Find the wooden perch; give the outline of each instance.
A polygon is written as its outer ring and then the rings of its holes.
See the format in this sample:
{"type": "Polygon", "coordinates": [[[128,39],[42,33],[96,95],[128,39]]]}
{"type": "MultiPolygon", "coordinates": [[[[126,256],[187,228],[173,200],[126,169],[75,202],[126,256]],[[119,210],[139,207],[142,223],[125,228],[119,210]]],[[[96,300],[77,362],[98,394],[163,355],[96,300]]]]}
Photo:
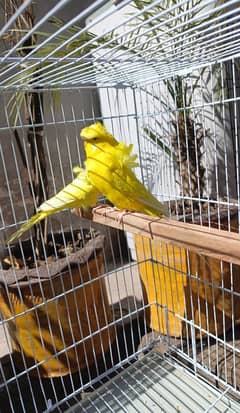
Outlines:
{"type": "Polygon", "coordinates": [[[205,255],[239,265],[240,265],[240,234],[225,231],[193,224],[185,223],[168,219],[161,219],[138,213],[125,213],[119,223],[119,215],[122,212],[105,205],[93,209],[93,221],[102,224],[140,235],[155,240],[163,241],[170,244],[188,249],[202,255],[205,255]]]}

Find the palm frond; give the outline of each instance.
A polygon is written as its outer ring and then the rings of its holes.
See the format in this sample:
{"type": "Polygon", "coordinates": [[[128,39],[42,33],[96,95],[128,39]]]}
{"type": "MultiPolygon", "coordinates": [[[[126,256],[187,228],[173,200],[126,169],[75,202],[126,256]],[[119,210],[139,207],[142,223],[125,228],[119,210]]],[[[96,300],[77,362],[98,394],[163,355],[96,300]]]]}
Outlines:
{"type": "Polygon", "coordinates": [[[165,143],[162,137],[158,134],[157,134],[155,130],[154,130],[149,126],[144,126],[143,129],[144,134],[152,140],[158,147],[162,149],[162,151],[175,161],[177,161],[177,159],[175,155],[173,150],[165,143]]]}

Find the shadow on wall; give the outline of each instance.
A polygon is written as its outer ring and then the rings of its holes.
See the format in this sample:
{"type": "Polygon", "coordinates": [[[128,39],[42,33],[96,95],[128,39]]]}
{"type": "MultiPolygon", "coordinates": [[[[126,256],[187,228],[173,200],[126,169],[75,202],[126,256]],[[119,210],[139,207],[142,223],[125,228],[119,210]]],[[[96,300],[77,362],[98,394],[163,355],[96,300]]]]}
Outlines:
{"type": "Polygon", "coordinates": [[[239,180],[238,173],[239,175],[238,167],[240,160],[239,150],[240,148],[240,134],[238,124],[240,120],[240,103],[237,99],[240,95],[240,73],[239,66],[235,63],[235,69],[233,74],[233,68],[232,61],[224,63],[221,67],[217,65],[213,67],[211,72],[207,72],[204,87],[204,101],[207,105],[204,109],[204,115],[206,124],[210,132],[210,139],[205,139],[206,163],[206,176],[209,186],[211,199],[237,199],[238,190],[237,183],[239,180]]]}

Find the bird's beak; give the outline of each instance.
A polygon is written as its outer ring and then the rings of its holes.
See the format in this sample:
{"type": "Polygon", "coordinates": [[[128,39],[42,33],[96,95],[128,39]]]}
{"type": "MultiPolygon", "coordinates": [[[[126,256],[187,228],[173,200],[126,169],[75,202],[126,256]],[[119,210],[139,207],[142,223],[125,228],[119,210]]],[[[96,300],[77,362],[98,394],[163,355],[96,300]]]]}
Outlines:
{"type": "Polygon", "coordinates": [[[87,141],[88,140],[86,136],[85,136],[80,133],[80,137],[83,141],[87,141]]]}

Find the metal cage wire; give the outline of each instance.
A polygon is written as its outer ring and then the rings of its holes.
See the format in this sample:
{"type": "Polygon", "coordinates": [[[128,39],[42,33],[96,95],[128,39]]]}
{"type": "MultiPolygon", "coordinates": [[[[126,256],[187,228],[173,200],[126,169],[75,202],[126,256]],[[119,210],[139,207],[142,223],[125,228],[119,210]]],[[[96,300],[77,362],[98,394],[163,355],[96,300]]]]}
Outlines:
{"type": "MultiPolygon", "coordinates": [[[[136,10],[129,1],[124,1],[116,6],[109,7],[97,17],[90,20],[84,28],[74,26],[74,33],[70,36],[68,29],[104,5],[107,1],[97,1],[69,21],[64,23],[23,57],[16,56],[16,51],[36,32],[40,32],[45,23],[60,10],[68,6],[69,0],[59,2],[56,6],[46,12],[37,22],[17,43],[1,57],[1,88],[29,86],[29,75],[33,68],[38,69],[38,75],[37,86],[47,86],[91,84],[96,82],[100,85],[113,84],[136,84],[159,78],[164,79],[170,76],[188,73],[193,67],[202,67],[209,63],[220,62],[239,55],[238,0],[230,1],[219,4],[212,0],[197,2],[182,1],[174,3],[171,7],[167,7],[164,1],[147,2],[145,7],[136,10]],[[130,5],[131,15],[124,18],[119,22],[113,19],[108,28],[95,35],[95,29],[111,15],[111,18],[127,5],[130,5]],[[93,34],[83,43],[84,35],[89,33],[93,34]],[[141,17],[144,13],[148,13],[146,19],[142,22],[141,17]],[[71,42],[75,42],[75,48],[71,50],[71,42]],[[149,32],[151,36],[149,41],[149,32]]],[[[28,6],[28,2],[24,2],[22,6],[12,17],[1,30],[1,37],[21,14],[23,8],[28,6]]],[[[34,80],[30,83],[34,87],[34,80]]]]}
{"type": "MultiPolygon", "coordinates": [[[[8,38],[15,23],[33,2],[25,0],[1,29],[0,86],[1,112],[0,135],[1,240],[3,244],[7,235],[30,217],[36,205],[36,199],[30,195],[34,184],[31,171],[31,153],[29,149],[28,132],[31,127],[36,135],[38,128],[42,128],[50,195],[54,194],[73,179],[73,167],[84,163],[84,152],[79,139],[79,132],[83,126],[100,119],[119,140],[133,144],[141,165],[136,170],[136,174],[159,200],[166,202],[172,218],[239,233],[240,220],[239,145],[239,93],[240,87],[239,50],[239,1],[216,2],[212,0],[167,2],[158,0],[139,3],[126,0],[116,4],[99,0],[72,16],[68,9],[75,1],[61,0],[52,7],[47,2],[41,11],[40,3],[36,2],[36,18],[33,27],[23,32],[14,46],[8,49],[8,38]],[[41,121],[37,123],[29,103],[19,109],[13,102],[18,102],[22,93],[33,93],[39,96],[41,121]],[[35,33],[38,42],[23,55],[21,50],[35,33]],[[24,168],[18,149],[15,130],[21,142],[26,163],[24,168]]],[[[100,411],[103,405],[110,411],[115,411],[114,402],[126,412],[132,395],[122,391],[122,382],[126,386],[125,366],[131,366],[134,377],[135,360],[157,343],[162,353],[168,351],[162,362],[166,373],[169,363],[176,368],[176,384],[180,366],[220,388],[222,393],[212,393],[211,399],[200,411],[208,412],[216,405],[223,412],[217,402],[231,392],[239,398],[239,338],[238,334],[239,266],[209,258],[195,258],[190,250],[184,252],[177,247],[166,248],[164,244],[152,243],[149,252],[143,239],[139,240],[142,256],[136,251],[131,238],[109,228],[97,227],[105,236],[106,241],[102,250],[104,271],[98,274],[103,315],[101,320],[94,291],[97,282],[88,266],[85,279],[78,263],[78,285],[68,256],[65,257],[69,280],[68,288],[61,280],[62,291],[58,291],[51,280],[51,288],[57,294],[47,298],[43,289],[40,294],[43,301],[18,313],[12,303],[11,314],[1,318],[0,341],[6,350],[0,364],[0,393],[8,411],[64,411],[80,399],[82,393],[92,391],[101,384],[101,388],[81,404],[82,411],[100,411]],[[12,350],[12,338],[8,326],[22,317],[32,314],[35,318],[39,338],[46,357],[40,361],[36,353],[33,364],[29,366],[24,344],[18,343],[23,366],[20,370],[12,350]],[[63,354],[69,373],[71,369],[70,350],[75,353],[76,371],[65,376],[43,378],[41,371],[45,361],[59,359],[63,354]],[[71,340],[67,343],[61,320],[62,315],[58,306],[61,299],[65,302],[71,340]],[[51,338],[53,352],[48,354],[40,317],[41,309],[46,309],[46,328],[51,338]],[[113,402],[104,396],[105,382],[116,375],[111,393],[113,402]],[[47,308],[52,302],[55,306],[58,327],[53,325],[52,315],[47,308]],[[149,314],[156,310],[157,328],[149,324],[149,314]],[[84,316],[79,309],[78,296],[82,291],[84,316]],[[155,275],[154,292],[151,296],[151,267],[155,275]],[[55,328],[64,346],[56,348],[55,328]],[[85,361],[84,369],[78,350],[80,344],[85,361]],[[72,312],[76,313],[76,325],[71,324],[72,312]],[[94,340],[99,340],[99,353],[94,340]],[[142,273],[147,274],[144,286],[142,273]],[[88,308],[90,298],[93,307],[88,308]]],[[[69,212],[63,212],[48,220],[48,231],[52,239],[55,261],[59,260],[54,233],[61,232],[65,251],[69,244],[68,232],[73,243],[75,231],[92,231],[96,226],[78,218],[69,212]]],[[[18,278],[13,249],[8,246],[7,251],[14,279],[18,278]]],[[[27,275],[29,270],[23,250],[23,242],[19,241],[21,264],[27,275]]],[[[138,388],[131,382],[129,387],[141,401],[141,378],[137,376],[138,388]]],[[[147,387],[152,381],[141,359],[139,365],[147,387]]],[[[158,356],[144,363],[157,369],[158,356]]],[[[183,376],[194,394],[197,383],[183,376]]],[[[17,294],[24,303],[23,291],[16,280],[17,294]]],[[[4,287],[10,304],[12,291],[11,285],[4,287]]],[[[44,177],[40,169],[39,179],[44,193],[44,177]]],[[[35,253],[36,277],[40,277],[40,271],[35,253]]],[[[37,150],[36,160],[38,167],[41,161],[37,150]]],[[[31,248],[34,252],[34,240],[30,235],[31,248]]],[[[5,246],[1,246],[1,257],[6,253],[5,246]]],[[[156,402],[158,390],[150,397],[156,402]]],[[[161,374],[155,369],[156,382],[161,374]]],[[[43,250],[46,262],[47,251],[43,250]]],[[[98,253],[94,250],[95,262],[98,253]]]]}

